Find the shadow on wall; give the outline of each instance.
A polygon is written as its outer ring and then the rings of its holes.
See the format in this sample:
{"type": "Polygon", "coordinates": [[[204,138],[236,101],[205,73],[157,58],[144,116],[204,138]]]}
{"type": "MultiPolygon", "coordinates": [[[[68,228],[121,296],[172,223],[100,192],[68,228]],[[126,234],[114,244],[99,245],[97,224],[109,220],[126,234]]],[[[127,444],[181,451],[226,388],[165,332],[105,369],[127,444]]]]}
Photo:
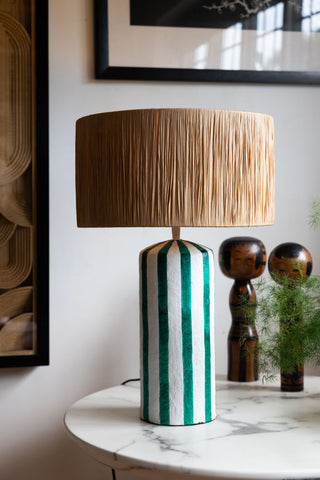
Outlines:
{"type": "Polygon", "coordinates": [[[17,380],[22,380],[25,378],[39,367],[22,367],[14,368],[16,367],[12,368],[1,368],[0,371],[0,376],[1,382],[12,383],[12,385],[17,385],[17,380]]]}
{"type": "Polygon", "coordinates": [[[61,425],[59,431],[52,432],[49,437],[46,434],[45,438],[39,436],[37,440],[33,440],[30,444],[26,445],[22,455],[17,456],[16,451],[12,453],[1,466],[1,480],[33,480],[36,478],[42,478],[45,480],[83,480],[81,479],[107,480],[112,479],[112,474],[110,469],[94,460],[84,452],[76,445],[72,441],[61,425]]]}

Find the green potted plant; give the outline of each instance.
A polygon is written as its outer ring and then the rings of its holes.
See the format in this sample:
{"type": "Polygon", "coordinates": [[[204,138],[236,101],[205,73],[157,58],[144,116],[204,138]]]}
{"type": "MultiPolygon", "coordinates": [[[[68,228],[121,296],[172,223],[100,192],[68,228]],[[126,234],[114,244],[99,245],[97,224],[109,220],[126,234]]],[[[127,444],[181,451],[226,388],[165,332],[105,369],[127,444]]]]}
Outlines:
{"type": "Polygon", "coordinates": [[[281,389],[287,391],[298,391],[303,389],[303,367],[305,363],[320,365],[320,278],[316,276],[309,276],[311,272],[310,262],[300,260],[306,258],[303,254],[303,250],[307,252],[301,245],[291,243],[278,246],[269,256],[269,270],[271,274],[271,280],[262,279],[255,284],[257,295],[255,319],[252,319],[252,306],[248,305],[244,298],[244,315],[248,318],[248,322],[254,322],[259,335],[259,341],[256,351],[260,370],[263,380],[274,379],[277,372],[281,371],[281,389]],[[297,247],[301,247],[300,254],[290,254],[290,252],[298,252],[297,247]]]}

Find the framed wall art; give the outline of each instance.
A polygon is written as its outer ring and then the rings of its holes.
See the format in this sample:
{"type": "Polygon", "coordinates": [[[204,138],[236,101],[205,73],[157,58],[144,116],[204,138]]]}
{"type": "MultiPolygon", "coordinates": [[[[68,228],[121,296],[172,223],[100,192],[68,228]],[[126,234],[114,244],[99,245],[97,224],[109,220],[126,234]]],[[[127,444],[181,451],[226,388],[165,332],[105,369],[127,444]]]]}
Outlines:
{"type": "Polygon", "coordinates": [[[47,365],[49,361],[48,276],[48,8],[46,0],[0,0],[0,139],[0,339],[0,367],[47,365]]]}
{"type": "Polygon", "coordinates": [[[108,79],[182,81],[288,83],[320,84],[320,0],[288,0],[284,1],[268,0],[220,0],[215,2],[211,0],[95,0],[95,78],[108,79]]]}

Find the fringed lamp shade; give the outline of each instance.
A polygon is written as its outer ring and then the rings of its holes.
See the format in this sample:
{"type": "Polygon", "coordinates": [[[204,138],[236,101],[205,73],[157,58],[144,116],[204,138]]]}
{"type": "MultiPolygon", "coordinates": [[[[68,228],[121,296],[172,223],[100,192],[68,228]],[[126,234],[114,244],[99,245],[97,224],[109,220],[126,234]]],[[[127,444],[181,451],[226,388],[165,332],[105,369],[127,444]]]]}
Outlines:
{"type": "Polygon", "coordinates": [[[105,227],[240,226],[269,225],[273,223],[274,213],[274,155],[273,118],[267,115],[251,113],[201,109],[153,109],[113,112],[88,116],[78,120],[76,148],[77,166],[77,201],[78,227],[105,227]]]}
{"type": "Polygon", "coordinates": [[[260,114],[200,109],[154,109],[103,113],[82,118],[77,121],[76,142],[76,171],[78,227],[174,227],[174,239],[145,248],[140,254],[140,340],[141,416],[144,420],[163,425],[187,425],[212,421],[215,417],[215,379],[213,326],[214,294],[214,263],[211,249],[180,239],[178,231],[180,226],[243,226],[272,224],[274,213],[274,150],[272,117],[260,114]]]}

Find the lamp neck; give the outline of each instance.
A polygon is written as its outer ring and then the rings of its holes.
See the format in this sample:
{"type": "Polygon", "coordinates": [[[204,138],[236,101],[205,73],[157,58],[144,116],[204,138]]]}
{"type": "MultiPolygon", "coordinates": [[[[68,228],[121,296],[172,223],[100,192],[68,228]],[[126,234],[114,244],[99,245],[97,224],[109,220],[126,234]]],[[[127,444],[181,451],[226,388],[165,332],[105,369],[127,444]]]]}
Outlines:
{"type": "Polygon", "coordinates": [[[180,238],[180,227],[172,227],[172,236],[173,240],[179,240],[180,238]]]}

